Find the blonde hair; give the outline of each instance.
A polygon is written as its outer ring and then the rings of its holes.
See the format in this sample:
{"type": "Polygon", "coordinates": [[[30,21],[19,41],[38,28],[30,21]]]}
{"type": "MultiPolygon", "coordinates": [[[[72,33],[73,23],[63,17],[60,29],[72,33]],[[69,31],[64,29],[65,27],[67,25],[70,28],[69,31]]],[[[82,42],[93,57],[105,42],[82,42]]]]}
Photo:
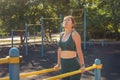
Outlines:
{"type": "Polygon", "coordinates": [[[70,18],[73,24],[72,28],[74,28],[76,23],[75,24],[75,20],[74,17],[70,15],[71,16],[65,16],[64,19],[66,18],[70,18]]]}

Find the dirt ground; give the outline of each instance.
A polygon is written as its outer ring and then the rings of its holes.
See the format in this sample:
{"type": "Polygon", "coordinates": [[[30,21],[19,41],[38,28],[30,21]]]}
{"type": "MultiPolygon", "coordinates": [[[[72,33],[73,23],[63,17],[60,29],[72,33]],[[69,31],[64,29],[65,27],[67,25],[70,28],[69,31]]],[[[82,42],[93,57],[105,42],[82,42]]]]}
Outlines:
{"type": "MultiPolygon", "coordinates": [[[[97,44],[91,45],[87,44],[87,50],[83,51],[84,54],[86,67],[91,66],[94,62],[95,59],[100,59],[103,65],[103,67],[101,71],[101,80],[120,80],[120,42],[115,43],[111,42],[113,43],[108,43],[104,46],[99,45],[101,44],[97,44]]],[[[41,70],[49,68],[51,68],[56,64],[57,58],[57,45],[55,44],[47,44],[49,45],[45,45],[44,56],[45,57],[41,57],[41,52],[40,54],[41,46],[42,45],[36,45],[35,48],[31,45],[30,47],[29,45],[29,53],[26,57],[25,54],[25,47],[23,47],[19,48],[20,52],[20,56],[21,55],[23,56],[22,60],[20,64],[20,69],[21,73],[31,72],[34,71],[41,70]]],[[[51,72],[53,73],[49,73],[42,75],[38,75],[32,76],[25,78],[19,80],[41,80],[45,78],[53,76],[59,74],[59,72],[51,72]]],[[[8,64],[3,64],[1,65],[0,66],[0,77],[4,77],[9,75],[8,72],[8,64]]],[[[85,72],[82,76],[81,80],[94,80],[94,72],[93,70],[91,71],[85,72]]],[[[0,58],[2,58],[8,56],[8,52],[10,48],[11,47],[1,47],[0,50],[0,58]]],[[[83,48],[83,45],[82,46],[83,48]]]]}

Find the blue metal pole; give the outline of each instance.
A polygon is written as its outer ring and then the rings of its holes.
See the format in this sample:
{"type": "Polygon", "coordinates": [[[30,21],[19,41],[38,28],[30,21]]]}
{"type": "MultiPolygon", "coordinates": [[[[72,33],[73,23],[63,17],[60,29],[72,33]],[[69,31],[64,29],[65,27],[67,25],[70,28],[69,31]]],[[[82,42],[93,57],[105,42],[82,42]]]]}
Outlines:
{"type": "Polygon", "coordinates": [[[13,40],[14,36],[13,30],[11,30],[11,47],[13,47],[13,45],[14,43],[13,44],[14,38],[13,40]]]}
{"type": "MultiPolygon", "coordinates": [[[[95,80],[101,80],[101,69],[96,69],[94,70],[95,76],[95,80]]],[[[101,63],[102,62],[98,59],[95,59],[95,63],[96,65],[100,65],[101,63]]]]}
{"type": "Polygon", "coordinates": [[[60,32],[62,32],[62,14],[60,14],[60,32]]]}
{"type": "Polygon", "coordinates": [[[105,40],[102,40],[101,42],[102,48],[105,44],[105,40]]]}
{"type": "MultiPolygon", "coordinates": [[[[9,63],[9,71],[10,75],[9,73],[10,80],[19,80],[19,78],[20,68],[19,63],[9,63]]],[[[14,58],[15,57],[19,57],[19,50],[16,48],[14,47],[10,49],[9,52],[9,56],[14,58]]]]}
{"type": "Polygon", "coordinates": [[[35,33],[36,29],[35,30],[36,27],[34,25],[34,49],[35,47],[35,35],[36,37],[35,33]]]}
{"type": "Polygon", "coordinates": [[[84,4],[84,50],[86,50],[86,6],[84,4]]]}
{"type": "Polygon", "coordinates": [[[42,23],[41,30],[42,34],[42,38],[41,51],[41,55],[43,58],[44,54],[44,21],[42,16],[41,20],[42,18],[41,23],[42,23]]]}
{"type": "Polygon", "coordinates": [[[26,37],[25,35],[26,39],[26,43],[25,54],[28,55],[28,27],[26,22],[25,27],[25,31],[26,37]]]}

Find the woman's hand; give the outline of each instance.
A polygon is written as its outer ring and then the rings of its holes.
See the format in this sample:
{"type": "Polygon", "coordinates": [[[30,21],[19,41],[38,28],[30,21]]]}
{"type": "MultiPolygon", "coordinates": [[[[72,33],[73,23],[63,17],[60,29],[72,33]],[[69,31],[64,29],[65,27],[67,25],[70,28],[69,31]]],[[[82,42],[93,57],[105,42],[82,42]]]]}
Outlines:
{"type": "Polygon", "coordinates": [[[61,67],[59,66],[61,65],[57,64],[53,67],[59,69],[61,67]]]}
{"type": "Polygon", "coordinates": [[[81,69],[80,67],[82,73],[84,73],[86,71],[85,66],[86,65],[81,65],[81,69]]]}

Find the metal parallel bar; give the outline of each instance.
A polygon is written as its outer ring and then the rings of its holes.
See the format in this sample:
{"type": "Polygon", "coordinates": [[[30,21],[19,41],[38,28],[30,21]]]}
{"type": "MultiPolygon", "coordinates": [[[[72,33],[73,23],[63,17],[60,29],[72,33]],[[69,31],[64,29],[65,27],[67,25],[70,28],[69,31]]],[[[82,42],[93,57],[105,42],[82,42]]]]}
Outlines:
{"type": "MultiPolygon", "coordinates": [[[[55,80],[59,79],[70,76],[81,73],[81,70],[77,70],[75,71],[66,73],[52,77],[44,79],[42,80],[55,80]]],[[[93,64],[92,66],[85,68],[87,72],[88,71],[95,69],[101,69],[102,68],[102,64],[97,64],[99,65],[93,64]]]]}
{"type": "MultiPolygon", "coordinates": [[[[42,74],[55,71],[60,70],[57,68],[48,68],[50,69],[46,69],[38,71],[37,71],[26,73],[22,73],[20,74],[20,78],[24,78],[28,76],[36,75],[40,74],[38,75],[42,74]]],[[[81,70],[77,70],[72,72],[71,72],[59,75],[52,77],[44,79],[42,80],[55,80],[59,79],[70,76],[81,73],[81,70]]],[[[100,70],[102,68],[102,64],[94,64],[91,66],[86,68],[86,71],[89,71],[95,69],[100,70]]],[[[0,78],[0,80],[9,80],[9,77],[4,77],[6,78],[0,78]]],[[[96,73],[95,75],[97,75],[96,73]]],[[[97,60],[96,59],[96,61],[97,61],[97,60]]],[[[99,75],[99,77],[100,77],[100,76],[99,75]]]]}
{"type": "MultiPolygon", "coordinates": [[[[60,69],[52,68],[48,68],[50,69],[46,69],[38,71],[37,71],[26,73],[22,73],[20,74],[20,78],[24,78],[30,76],[43,74],[55,71],[59,70],[60,69]]],[[[4,77],[6,78],[0,78],[0,80],[9,80],[9,77],[4,77]]]]}
{"type": "MultiPolygon", "coordinates": [[[[55,80],[59,79],[70,76],[81,73],[81,70],[77,70],[72,72],[66,73],[52,77],[44,79],[42,80],[55,80]]],[[[92,70],[96,68],[98,66],[94,64],[94,65],[91,66],[86,68],[86,71],[92,70]]]]}
{"type": "Polygon", "coordinates": [[[51,72],[59,70],[55,68],[48,68],[50,69],[46,69],[38,71],[37,71],[26,73],[24,73],[20,74],[20,78],[24,78],[28,76],[37,75],[38,75],[51,72]]]}

